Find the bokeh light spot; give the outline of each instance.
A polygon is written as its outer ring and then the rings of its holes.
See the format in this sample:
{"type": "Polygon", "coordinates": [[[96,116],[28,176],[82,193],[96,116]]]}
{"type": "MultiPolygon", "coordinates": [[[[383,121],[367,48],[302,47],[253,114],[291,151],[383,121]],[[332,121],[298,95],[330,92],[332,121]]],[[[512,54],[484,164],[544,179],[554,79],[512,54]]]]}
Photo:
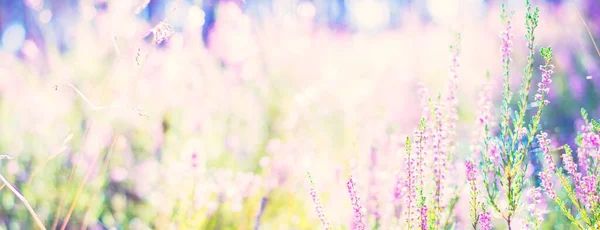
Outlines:
{"type": "Polygon", "coordinates": [[[199,28],[204,25],[205,21],[205,13],[200,7],[196,6],[191,6],[188,13],[188,20],[190,27],[195,28],[199,28]]]}
{"type": "Polygon", "coordinates": [[[22,46],[25,39],[25,28],[20,24],[15,23],[7,27],[5,31],[2,36],[2,48],[10,52],[15,52],[19,50],[22,46]]]}
{"type": "Polygon", "coordinates": [[[52,18],[52,14],[50,10],[43,10],[39,15],[39,19],[42,24],[45,24],[49,22],[52,18]]]}

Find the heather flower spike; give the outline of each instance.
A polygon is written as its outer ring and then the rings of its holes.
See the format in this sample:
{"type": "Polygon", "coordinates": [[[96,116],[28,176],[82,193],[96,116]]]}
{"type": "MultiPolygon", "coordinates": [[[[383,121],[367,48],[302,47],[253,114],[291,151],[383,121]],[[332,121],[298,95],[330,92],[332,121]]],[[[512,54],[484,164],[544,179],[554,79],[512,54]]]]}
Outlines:
{"type": "Polygon", "coordinates": [[[329,230],[330,226],[329,222],[324,213],[323,207],[316,191],[314,182],[310,173],[307,173],[310,183],[310,194],[312,199],[315,206],[316,211],[319,218],[320,219],[324,229],[329,230]]]}
{"type": "MultiPolygon", "coordinates": [[[[502,8],[503,12],[501,16],[506,26],[506,30],[501,35],[502,46],[501,50],[504,75],[504,86],[502,106],[501,111],[500,134],[499,138],[488,138],[485,142],[487,152],[495,152],[496,143],[498,143],[500,160],[494,162],[492,156],[486,156],[483,166],[484,176],[484,183],[486,190],[486,199],[496,212],[499,212],[505,221],[508,229],[512,229],[512,224],[516,214],[522,204],[521,199],[526,183],[526,175],[528,164],[526,156],[530,154],[530,148],[536,136],[543,141],[542,148],[546,145],[547,150],[546,134],[538,136],[541,115],[543,107],[549,103],[545,98],[549,91],[549,86],[551,82],[552,70],[551,60],[552,52],[550,48],[545,48],[541,50],[546,62],[542,67],[542,80],[538,85],[538,93],[534,98],[538,105],[538,109],[531,119],[527,117],[527,110],[529,102],[529,93],[534,70],[533,66],[536,49],[535,38],[535,31],[538,25],[539,13],[539,8],[532,9],[531,2],[527,0],[525,20],[526,30],[525,38],[528,50],[527,63],[525,68],[517,101],[517,109],[513,114],[511,106],[512,98],[510,74],[512,36],[510,32],[512,27],[510,17],[513,13],[507,13],[505,7],[502,8]],[[500,207],[498,194],[503,194],[507,203],[507,207],[500,207]],[[497,192],[498,184],[503,191],[502,193],[497,192]]],[[[552,187],[551,173],[543,172],[539,174],[544,187],[552,187]]],[[[486,222],[480,218],[479,222],[486,222]]]]}
{"type": "Polygon", "coordinates": [[[347,183],[347,187],[351,202],[354,214],[353,227],[352,229],[357,230],[364,230],[366,229],[366,225],[364,221],[364,215],[360,201],[360,199],[358,195],[357,194],[356,185],[352,177],[353,176],[350,176],[347,183]]]}
{"type": "Polygon", "coordinates": [[[406,139],[406,151],[407,155],[406,160],[407,173],[406,186],[407,191],[406,198],[406,206],[407,210],[406,213],[407,229],[413,229],[413,222],[416,211],[416,203],[415,199],[416,197],[415,180],[416,176],[415,169],[415,164],[414,159],[411,155],[411,141],[408,136],[406,139]]]}
{"type": "Polygon", "coordinates": [[[528,229],[540,229],[541,222],[543,221],[543,216],[538,206],[542,203],[541,199],[542,195],[541,194],[540,188],[534,188],[529,190],[527,196],[528,194],[529,201],[527,209],[528,217],[527,216],[526,227],[528,229]]]}
{"type": "Polygon", "coordinates": [[[480,230],[490,230],[493,228],[492,221],[491,217],[490,212],[482,212],[479,216],[479,221],[478,225],[480,230]]]}
{"type": "Polygon", "coordinates": [[[470,194],[471,198],[470,202],[471,210],[472,225],[473,229],[477,230],[477,225],[479,221],[478,207],[481,205],[477,198],[478,196],[478,191],[476,181],[476,177],[477,171],[475,163],[471,160],[467,160],[465,164],[466,168],[466,172],[467,182],[469,184],[470,188],[470,194]]]}

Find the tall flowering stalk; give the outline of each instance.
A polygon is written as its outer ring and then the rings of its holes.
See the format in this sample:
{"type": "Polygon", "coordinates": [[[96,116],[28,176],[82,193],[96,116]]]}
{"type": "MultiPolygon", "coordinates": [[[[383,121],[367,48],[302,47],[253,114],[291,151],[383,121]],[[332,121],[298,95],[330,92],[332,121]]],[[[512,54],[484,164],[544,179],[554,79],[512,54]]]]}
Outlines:
{"type": "Polygon", "coordinates": [[[472,160],[468,160],[465,164],[466,168],[466,172],[467,182],[469,183],[470,189],[470,194],[471,198],[470,203],[471,209],[472,227],[476,230],[479,219],[478,211],[478,207],[481,205],[477,198],[478,196],[478,191],[476,181],[476,174],[477,172],[475,164],[472,160]]]}
{"type": "Polygon", "coordinates": [[[434,174],[435,188],[433,210],[434,214],[432,220],[435,224],[436,228],[440,228],[441,225],[442,213],[445,207],[441,200],[444,196],[445,176],[449,167],[448,162],[450,162],[455,150],[456,123],[458,120],[458,114],[457,110],[458,104],[457,92],[458,86],[458,75],[460,48],[461,36],[457,33],[456,43],[449,48],[452,53],[451,64],[449,68],[450,76],[449,82],[445,97],[443,99],[438,97],[438,102],[435,106],[433,112],[434,122],[436,129],[435,135],[432,139],[434,147],[434,174]]]}
{"type": "MultiPolygon", "coordinates": [[[[498,185],[502,177],[501,172],[501,165],[506,163],[503,156],[499,155],[502,150],[507,148],[505,143],[508,143],[512,110],[510,106],[512,100],[512,96],[510,74],[510,65],[512,61],[511,57],[513,36],[512,31],[512,18],[513,12],[507,12],[504,3],[502,7],[501,19],[505,26],[505,30],[500,34],[501,44],[501,55],[503,74],[503,88],[500,120],[499,125],[500,136],[499,140],[492,139],[488,136],[484,138],[485,154],[482,154],[482,166],[483,178],[486,194],[486,200],[495,211],[499,213],[502,212],[497,204],[497,200],[499,193],[498,185]],[[499,158],[503,158],[501,162],[499,158]]],[[[485,129],[489,134],[489,128],[485,129]]]]}
{"type": "Polygon", "coordinates": [[[415,131],[415,143],[416,173],[415,190],[417,198],[418,205],[417,210],[418,208],[419,229],[423,230],[427,229],[428,223],[428,210],[426,202],[426,197],[424,193],[424,182],[423,178],[424,170],[424,166],[425,144],[427,140],[425,133],[426,127],[426,123],[425,118],[421,119],[419,130],[415,131]]]}
{"type": "Polygon", "coordinates": [[[406,139],[406,150],[407,156],[405,161],[406,161],[407,172],[406,185],[407,192],[406,197],[406,206],[407,210],[405,214],[407,223],[407,229],[411,229],[414,227],[413,222],[416,210],[416,196],[415,181],[416,183],[415,162],[411,154],[411,141],[408,136],[406,139]]]}
{"type": "Polygon", "coordinates": [[[310,173],[308,173],[308,177],[311,185],[310,190],[310,195],[312,199],[315,206],[316,211],[320,220],[321,220],[324,229],[328,230],[330,229],[330,225],[328,220],[325,215],[323,209],[323,207],[316,191],[314,182],[310,173]]]}
{"type": "Polygon", "coordinates": [[[491,156],[484,156],[483,171],[492,172],[491,176],[484,172],[484,183],[486,188],[487,200],[494,210],[500,213],[506,222],[508,229],[512,229],[511,224],[517,211],[522,204],[521,200],[522,192],[526,182],[525,178],[528,165],[525,161],[530,149],[531,145],[539,130],[540,119],[543,108],[550,102],[545,98],[549,91],[553,67],[550,63],[552,58],[552,48],[542,48],[540,51],[545,61],[544,65],[540,67],[542,74],[542,79],[539,84],[534,100],[537,110],[529,123],[526,112],[529,104],[529,93],[533,76],[534,57],[536,52],[535,31],[538,25],[539,13],[539,8],[532,9],[530,2],[526,0],[526,8],[525,23],[527,31],[525,35],[527,46],[529,51],[517,103],[517,109],[513,115],[511,108],[512,94],[510,88],[510,74],[509,69],[511,61],[510,57],[512,36],[510,32],[511,28],[510,19],[511,14],[507,13],[503,5],[502,18],[506,25],[506,30],[501,34],[502,46],[501,50],[504,73],[504,85],[503,100],[501,110],[500,135],[497,139],[491,138],[486,141],[486,152],[490,153],[497,146],[500,153],[500,160],[495,162],[491,156]],[[497,197],[499,193],[495,184],[500,184],[508,203],[504,211],[499,207],[497,197]]]}
{"type": "Polygon", "coordinates": [[[366,229],[366,225],[364,221],[364,215],[361,204],[360,203],[360,199],[357,193],[356,189],[356,185],[351,175],[347,183],[347,187],[353,209],[354,214],[353,227],[352,229],[359,230],[364,230],[366,229]]]}
{"type": "Polygon", "coordinates": [[[502,42],[501,49],[502,60],[503,74],[503,82],[504,86],[503,95],[503,99],[501,107],[501,119],[500,128],[502,137],[506,137],[509,135],[510,125],[510,119],[512,112],[510,105],[512,98],[512,92],[510,86],[511,82],[510,77],[510,65],[512,61],[511,57],[513,36],[512,31],[512,18],[513,12],[508,13],[503,3],[501,18],[505,25],[505,30],[500,34],[501,42],[502,42]]]}
{"type": "MultiPolygon", "coordinates": [[[[477,118],[474,125],[475,126],[475,130],[473,134],[471,146],[472,159],[484,159],[484,149],[487,145],[487,141],[490,137],[490,129],[492,118],[492,113],[491,82],[489,78],[489,72],[487,72],[487,80],[480,94],[478,104],[477,118]]],[[[484,212],[484,204],[478,200],[479,192],[477,187],[476,176],[477,172],[476,165],[486,165],[484,160],[477,161],[473,160],[468,160],[466,163],[466,174],[470,189],[471,202],[470,200],[472,224],[473,229],[477,229],[480,215],[479,207],[481,207],[481,212],[484,212]]],[[[486,178],[490,171],[490,167],[484,167],[484,178],[486,178]]],[[[491,155],[492,162],[495,157],[491,155]]]]}
{"type": "MultiPolygon", "coordinates": [[[[458,75],[458,68],[460,67],[459,60],[460,53],[461,35],[457,33],[456,38],[456,43],[450,47],[452,54],[452,59],[451,64],[449,69],[450,73],[450,77],[448,87],[446,94],[445,103],[444,125],[444,145],[447,149],[445,150],[449,153],[454,153],[455,149],[456,125],[458,118],[458,102],[457,93],[459,80],[458,75]]],[[[452,157],[452,154],[447,155],[452,157]]]]}
{"type": "Polygon", "coordinates": [[[433,149],[433,156],[434,184],[433,213],[432,220],[436,226],[439,226],[441,217],[441,213],[443,208],[441,203],[441,199],[443,190],[443,185],[447,163],[446,162],[447,155],[446,150],[444,147],[444,121],[442,120],[443,114],[440,107],[436,106],[433,111],[434,111],[434,122],[436,129],[434,133],[432,138],[433,144],[432,151],[433,149]]]}

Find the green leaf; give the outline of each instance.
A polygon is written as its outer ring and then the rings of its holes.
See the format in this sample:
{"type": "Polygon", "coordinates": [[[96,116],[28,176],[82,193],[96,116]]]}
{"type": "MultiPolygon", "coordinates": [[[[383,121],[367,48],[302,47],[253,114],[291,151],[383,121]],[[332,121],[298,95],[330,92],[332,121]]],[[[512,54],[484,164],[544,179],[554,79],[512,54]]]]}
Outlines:
{"type": "Polygon", "coordinates": [[[588,119],[588,115],[587,111],[583,108],[581,108],[581,113],[582,117],[584,120],[587,125],[589,123],[588,119]]]}
{"type": "Polygon", "coordinates": [[[596,120],[592,120],[591,123],[595,132],[598,132],[600,129],[600,125],[596,120]]]}
{"type": "Polygon", "coordinates": [[[553,56],[552,48],[550,47],[545,47],[547,48],[542,48],[541,47],[540,52],[542,56],[546,62],[550,62],[552,60],[553,56]]]}

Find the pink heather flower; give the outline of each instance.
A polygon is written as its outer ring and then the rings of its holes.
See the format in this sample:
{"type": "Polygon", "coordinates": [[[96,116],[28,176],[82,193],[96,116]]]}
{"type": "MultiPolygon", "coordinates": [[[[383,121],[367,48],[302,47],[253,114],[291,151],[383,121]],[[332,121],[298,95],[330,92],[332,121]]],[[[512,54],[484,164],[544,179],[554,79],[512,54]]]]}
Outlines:
{"type": "Polygon", "coordinates": [[[513,36],[511,32],[512,30],[512,25],[509,19],[506,23],[506,29],[500,34],[501,42],[501,50],[503,63],[510,63],[511,59],[510,57],[512,50],[512,44],[513,36]]]}
{"type": "MultiPolygon", "coordinates": [[[[417,173],[416,174],[414,178],[418,177],[418,184],[419,188],[423,189],[424,183],[423,179],[424,169],[424,150],[425,152],[424,144],[428,142],[426,142],[427,138],[423,131],[419,130],[416,130],[414,136],[415,134],[415,150],[416,150],[415,154],[417,159],[416,160],[416,171],[414,170],[412,171],[417,173]]],[[[415,183],[416,183],[416,179],[415,179],[415,183]]]]}
{"type": "Polygon", "coordinates": [[[546,193],[550,199],[555,200],[557,196],[555,191],[553,189],[553,182],[551,181],[552,175],[547,172],[540,172],[539,175],[540,179],[542,183],[543,188],[544,188],[546,193]]]}
{"type": "Polygon", "coordinates": [[[584,177],[583,176],[581,183],[582,196],[581,197],[586,206],[586,207],[590,208],[593,200],[597,200],[598,199],[597,190],[597,180],[595,176],[596,175],[589,175],[584,177]]]}
{"type": "Polygon", "coordinates": [[[479,214],[479,223],[478,221],[479,229],[482,230],[491,230],[493,226],[491,222],[492,221],[491,218],[490,212],[483,212],[479,214]]]}
{"type": "Polygon", "coordinates": [[[323,208],[315,188],[314,182],[311,180],[310,194],[314,203],[317,214],[322,223],[324,228],[328,230],[330,229],[330,226],[328,221],[324,213],[323,208]]]}
{"type": "Polygon", "coordinates": [[[354,216],[353,229],[361,230],[365,230],[366,226],[363,220],[364,216],[361,204],[360,203],[360,199],[357,193],[356,189],[356,185],[351,175],[347,183],[347,186],[351,201],[352,206],[354,211],[354,216]]]}
{"type": "Polygon", "coordinates": [[[574,162],[572,156],[569,154],[563,154],[562,156],[564,168],[571,176],[575,186],[575,190],[578,197],[583,198],[584,198],[584,194],[582,194],[581,187],[581,180],[582,174],[577,171],[577,166],[574,162]]]}
{"type": "Polygon", "coordinates": [[[568,154],[563,154],[562,156],[564,168],[565,168],[567,172],[568,172],[572,175],[577,173],[577,167],[574,162],[572,156],[568,154]]]}
{"type": "Polygon", "coordinates": [[[582,190],[584,193],[589,194],[595,193],[596,189],[596,177],[593,175],[588,175],[583,178],[582,183],[583,183],[582,190]]]}
{"type": "Polygon", "coordinates": [[[583,137],[583,140],[587,147],[597,148],[600,147],[600,137],[596,134],[592,132],[593,127],[590,126],[592,125],[588,125],[584,127],[584,131],[585,133],[583,137]]]}
{"type": "Polygon", "coordinates": [[[428,219],[427,216],[427,212],[428,210],[426,206],[424,206],[420,208],[420,226],[421,230],[426,230],[428,229],[427,224],[428,219]]]}
{"type": "Polygon", "coordinates": [[[527,219],[526,228],[529,229],[539,229],[539,225],[543,220],[543,216],[539,209],[538,205],[541,203],[541,189],[539,188],[534,188],[528,191],[529,203],[529,204],[527,208],[528,214],[531,216],[527,219]]]}
{"type": "Polygon", "coordinates": [[[592,125],[583,125],[582,128],[582,141],[581,145],[577,150],[578,157],[580,166],[583,172],[587,172],[589,167],[590,161],[589,157],[592,157],[597,163],[599,157],[598,153],[598,149],[600,146],[600,138],[597,134],[592,132],[592,125]]]}
{"type": "Polygon", "coordinates": [[[541,150],[544,156],[544,159],[546,164],[547,172],[555,172],[556,168],[551,155],[550,152],[550,141],[547,137],[547,133],[543,132],[537,135],[537,136],[540,147],[541,150]]]}
{"type": "Polygon", "coordinates": [[[441,119],[443,116],[439,108],[435,107],[435,113],[437,124],[437,128],[432,139],[433,143],[434,170],[435,182],[435,196],[434,203],[436,204],[436,208],[441,208],[440,199],[442,197],[443,187],[443,182],[445,178],[445,170],[447,166],[446,162],[447,158],[446,153],[444,147],[444,138],[445,136],[444,123],[441,119]]]}
{"type": "Polygon", "coordinates": [[[549,88],[548,88],[552,81],[552,79],[551,78],[554,72],[553,71],[554,66],[550,64],[551,65],[546,65],[540,66],[540,70],[542,71],[542,79],[538,84],[538,88],[537,92],[538,92],[535,96],[535,100],[540,103],[544,103],[545,105],[549,104],[549,100],[543,100],[545,94],[546,96],[549,92],[549,88]]]}
{"type": "Polygon", "coordinates": [[[414,160],[410,158],[407,158],[408,176],[405,181],[407,190],[406,198],[406,205],[407,209],[406,214],[408,220],[411,224],[414,217],[414,213],[416,210],[416,197],[414,167],[414,160]]]}
{"type": "Polygon", "coordinates": [[[490,143],[489,147],[489,151],[490,157],[494,162],[499,160],[500,158],[500,149],[497,143],[490,143]]]}
{"type": "MultiPolygon", "coordinates": [[[[469,160],[465,162],[466,167],[466,171],[467,181],[471,182],[475,182],[475,174],[477,173],[476,171],[475,164],[470,160],[469,160]]],[[[472,189],[476,190],[476,187],[475,187],[472,189]]]]}

